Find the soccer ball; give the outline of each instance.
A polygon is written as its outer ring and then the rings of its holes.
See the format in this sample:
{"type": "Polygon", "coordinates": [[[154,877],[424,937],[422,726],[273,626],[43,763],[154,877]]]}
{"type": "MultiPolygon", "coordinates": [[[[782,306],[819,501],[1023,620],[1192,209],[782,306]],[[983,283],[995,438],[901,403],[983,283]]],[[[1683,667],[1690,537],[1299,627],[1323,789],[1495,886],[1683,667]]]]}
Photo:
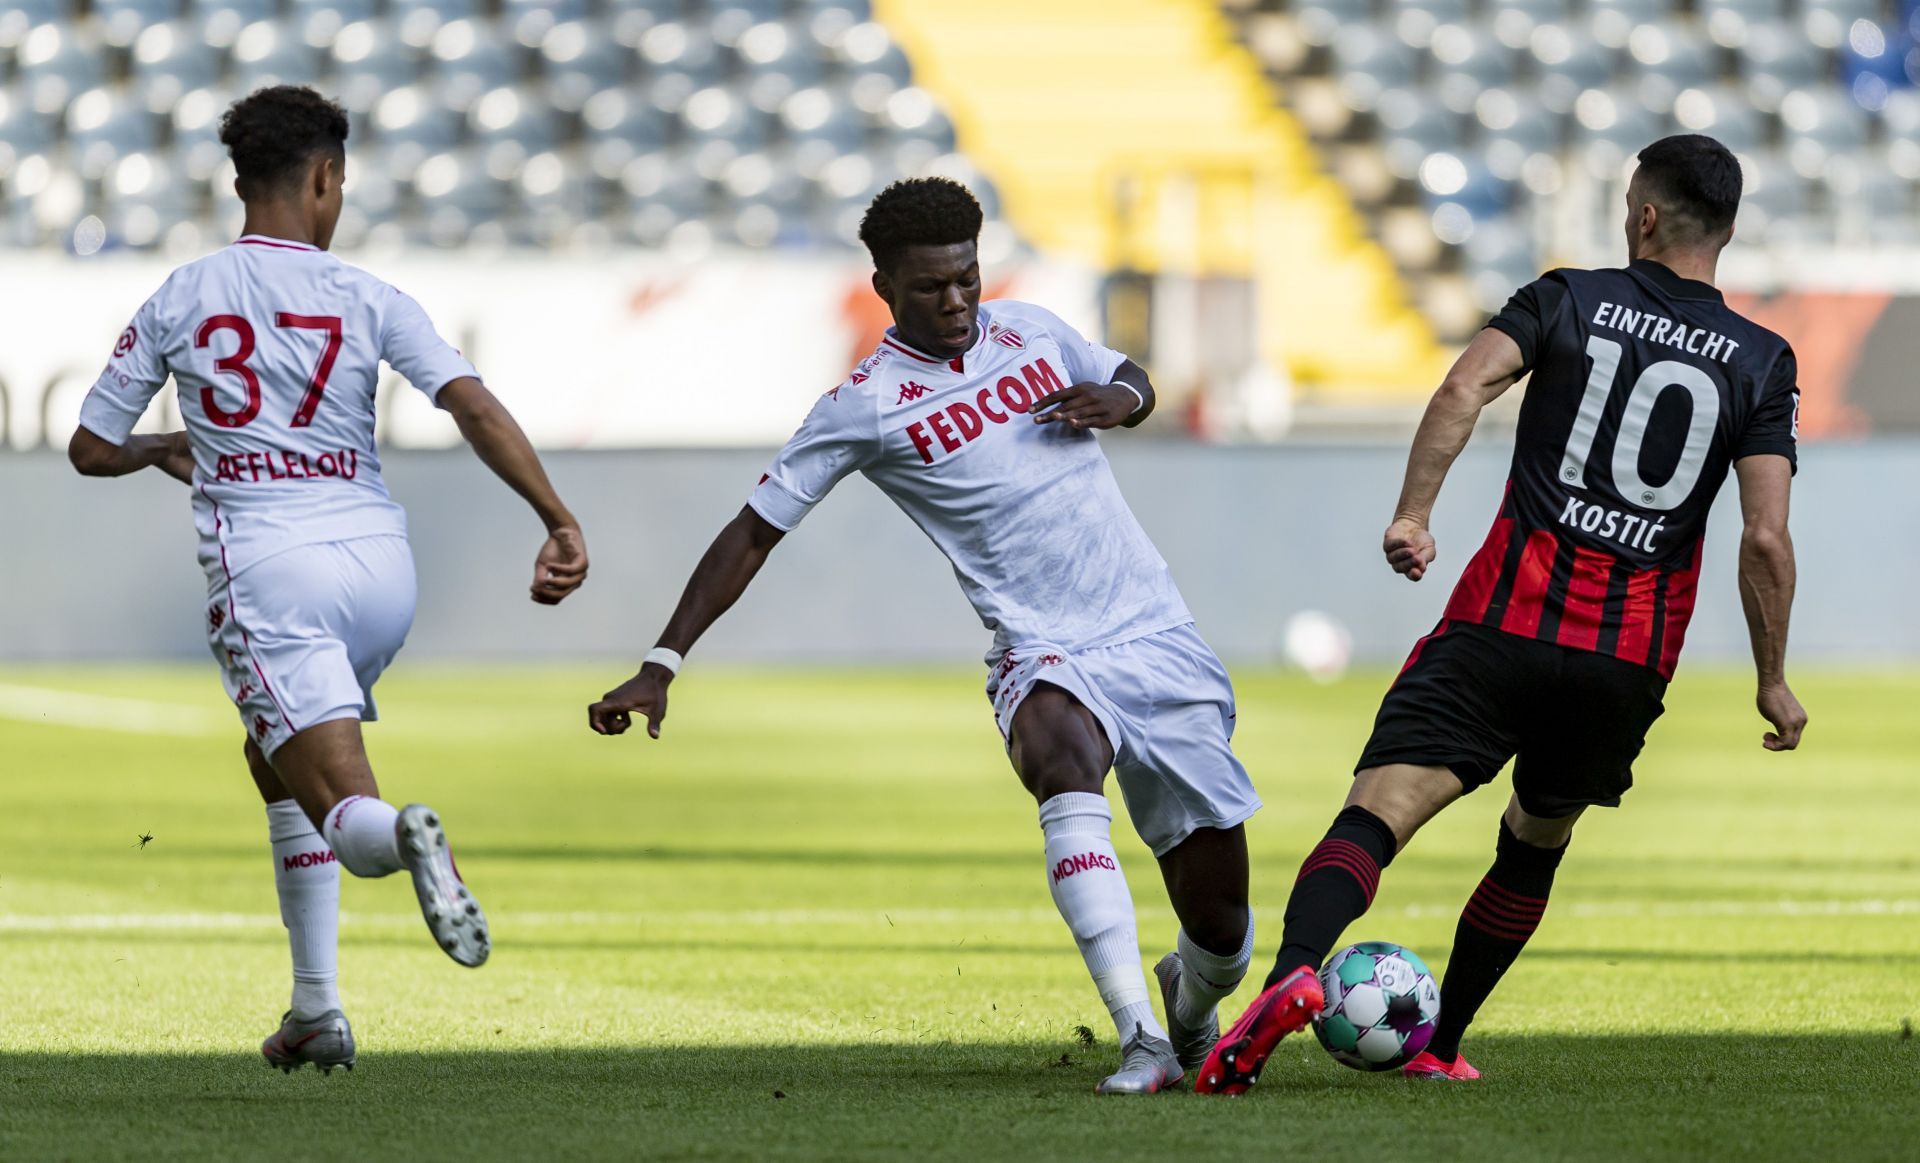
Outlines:
{"type": "Polygon", "coordinates": [[[1380,1071],[1398,1068],[1422,1051],[1431,1039],[1440,1010],[1440,991],[1427,965],[1414,953],[1392,942],[1356,943],[1334,955],[1319,973],[1325,996],[1325,1009],[1313,1025],[1319,1041],[1336,1061],[1359,1070],[1380,1071]]]}

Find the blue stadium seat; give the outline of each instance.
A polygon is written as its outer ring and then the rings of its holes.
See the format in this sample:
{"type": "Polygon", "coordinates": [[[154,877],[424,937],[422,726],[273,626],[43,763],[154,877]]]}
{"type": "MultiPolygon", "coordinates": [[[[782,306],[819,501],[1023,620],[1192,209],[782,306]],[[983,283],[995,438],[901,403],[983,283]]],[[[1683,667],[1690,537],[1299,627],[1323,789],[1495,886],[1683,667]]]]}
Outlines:
{"type": "Polygon", "coordinates": [[[226,151],[218,136],[219,119],[233,101],[232,94],[217,88],[199,88],[183,94],[170,111],[170,140],[172,153],[186,176],[193,181],[207,183],[226,161],[226,151]]]}
{"type": "Polygon", "coordinates": [[[106,81],[106,53],[96,36],[85,26],[60,23],[38,25],[28,33],[15,53],[16,80],[36,108],[50,112],[63,108],[82,92],[99,86],[106,81]]]}
{"type": "Polygon", "coordinates": [[[685,76],[698,88],[716,83],[727,76],[731,69],[730,51],[723,48],[705,27],[690,23],[666,22],[649,29],[641,39],[639,50],[645,64],[647,77],[670,73],[685,76]]]}
{"type": "Polygon", "coordinates": [[[1749,100],[1764,111],[1776,112],[1786,95],[1795,90],[1812,86],[1832,77],[1831,55],[1811,50],[1796,28],[1783,24],[1764,24],[1750,28],[1745,42],[1736,54],[1736,60],[1744,76],[1749,100]]]}
{"type": "Polygon", "coordinates": [[[482,94],[517,80],[523,73],[527,53],[520,45],[499,36],[489,23],[472,20],[456,20],[443,25],[433,36],[430,48],[430,76],[439,88],[443,100],[462,111],[482,94]]]}
{"type": "Polygon", "coordinates": [[[105,40],[110,44],[122,48],[130,46],[143,29],[151,25],[170,21],[182,15],[181,0],[96,0],[91,9],[105,40]]]}
{"type": "Polygon", "coordinates": [[[1412,47],[1376,28],[1366,25],[1352,25],[1339,29],[1330,45],[1336,65],[1341,97],[1348,107],[1363,112],[1375,109],[1385,93],[1413,88],[1419,72],[1419,57],[1412,47]]]}
{"type": "Polygon", "coordinates": [[[630,87],[615,87],[596,94],[583,105],[582,118],[589,166],[594,173],[607,180],[615,180],[637,155],[663,150],[671,141],[672,120],[661,112],[639,91],[630,87]]]}
{"type": "Polygon", "coordinates": [[[1553,26],[1541,28],[1531,40],[1530,52],[1537,62],[1535,96],[1542,106],[1557,114],[1571,114],[1581,94],[1588,90],[1605,86],[1613,75],[1607,52],[1584,31],[1553,26]]]}
{"type": "Polygon", "coordinates": [[[448,151],[462,140],[464,118],[460,111],[439,99],[438,93],[423,85],[409,85],[393,90],[382,97],[373,110],[373,123],[395,176],[407,180],[427,156],[448,151]]]}
{"type": "Polygon", "coordinates": [[[316,17],[326,17],[335,29],[345,24],[373,18],[377,13],[376,0],[286,0],[288,19],[286,23],[288,28],[303,33],[313,22],[316,17]]]}
{"type": "Polygon", "coordinates": [[[1657,24],[1668,16],[1669,0],[1588,0],[1588,27],[1596,40],[1610,48],[1618,49],[1626,46],[1634,29],[1642,25],[1657,24]]]}
{"type": "Polygon", "coordinates": [[[435,245],[450,246],[465,242],[478,226],[499,219],[509,206],[509,190],[500,176],[489,172],[479,152],[470,149],[435,154],[423,160],[413,176],[413,187],[418,204],[417,211],[427,238],[435,245]]]}
{"type": "Polygon", "coordinates": [[[201,36],[198,29],[186,21],[172,21],[149,25],[136,37],[131,58],[131,82],[140,100],[153,112],[168,112],[184,92],[218,83],[224,63],[221,53],[201,36]]]}
{"type": "Polygon", "coordinates": [[[554,107],[566,112],[578,112],[593,94],[624,83],[636,61],[635,52],[619,43],[605,23],[597,21],[572,21],[554,25],[542,39],[540,51],[545,97],[554,107]]]}
{"type": "Polygon", "coordinates": [[[402,38],[393,22],[386,20],[356,21],[344,27],[334,39],[329,52],[332,58],[330,91],[350,112],[369,113],[384,94],[413,82],[421,75],[423,60],[421,51],[402,38]]]}
{"type": "Polygon", "coordinates": [[[35,109],[23,87],[0,88],[0,176],[9,171],[24,157],[47,153],[58,138],[58,126],[53,116],[35,109]]]}
{"type": "Polygon", "coordinates": [[[1674,111],[1681,130],[1709,134],[1737,153],[1753,153],[1766,145],[1769,137],[1769,118],[1754,108],[1738,88],[1727,83],[1716,83],[1683,91],[1676,100],[1674,111]]]}
{"type": "Polygon", "coordinates": [[[470,107],[468,117],[472,141],[484,147],[507,145],[518,147],[521,157],[550,150],[560,143],[562,132],[557,111],[531,87],[510,85],[497,88],[485,94],[470,107]]]}
{"type": "Polygon", "coordinates": [[[65,114],[66,142],[77,169],[84,178],[95,179],[104,176],[112,164],[128,154],[152,152],[160,143],[160,122],[157,116],[122,92],[106,88],[94,88],[80,95],[67,107],[65,114]]]}
{"type": "Polygon", "coordinates": [[[263,21],[249,25],[241,31],[233,46],[232,59],[232,82],[235,89],[243,93],[264,86],[279,84],[316,84],[322,75],[322,54],[288,23],[263,21]]]}

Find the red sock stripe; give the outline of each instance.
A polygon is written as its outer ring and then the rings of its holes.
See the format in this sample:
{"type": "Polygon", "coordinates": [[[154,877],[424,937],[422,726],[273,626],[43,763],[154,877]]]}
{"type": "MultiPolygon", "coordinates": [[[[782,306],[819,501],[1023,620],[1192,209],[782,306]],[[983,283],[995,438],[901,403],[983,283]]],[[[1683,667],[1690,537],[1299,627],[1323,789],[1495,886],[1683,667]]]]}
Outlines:
{"type": "Polygon", "coordinates": [[[1547,902],[1544,898],[1526,897],[1506,889],[1484,878],[1463,910],[1462,919],[1470,925],[1497,938],[1523,942],[1530,938],[1542,918],[1547,902]]]}
{"type": "Polygon", "coordinates": [[[1296,883],[1311,874],[1326,869],[1336,869],[1345,872],[1360,884],[1369,906],[1376,892],[1379,874],[1379,865],[1366,850],[1353,842],[1339,839],[1325,839],[1313,851],[1302,865],[1296,883]]]}
{"type": "Polygon", "coordinates": [[[1476,895],[1486,895],[1503,902],[1525,909],[1530,909],[1536,914],[1543,912],[1548,903],[1548,898],[1524,895],[1507,888],[1488,878],[1484,878],[1476,891],[1476,895]]]}

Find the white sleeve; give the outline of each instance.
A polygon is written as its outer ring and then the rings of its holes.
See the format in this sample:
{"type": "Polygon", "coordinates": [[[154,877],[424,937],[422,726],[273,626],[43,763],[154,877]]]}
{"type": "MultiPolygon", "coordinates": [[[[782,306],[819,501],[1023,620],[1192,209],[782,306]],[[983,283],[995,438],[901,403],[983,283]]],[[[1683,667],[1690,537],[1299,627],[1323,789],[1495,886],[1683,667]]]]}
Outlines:
{"type": "Polygon", "coordinates": [[[440,336],[416,300],[389,286],[390,299],[383,317],[379,355],[429,399],[435,399],[442,388],[455,379],[463,377],[479,378],[478,372],[468,360],[440,336]]]}
{"type": "Polygon", "coordinates": [[[1111,383],[1115,373],[1128,358],[1125,354],[1090,341],[1059,317],[1041,308],[1030,307],[1061,346],[1068,385],[1085,382],[1102,384],[1111,383]]]}
{"type": "Polygon", "coordinates": [[[792,531],[844,476],[872,464],[880,452],[876,417],[865,396],[844,386],[822,396],[799,429],[780,451],[747,502],[762,518],[783,531],[792,531]]]}
{"type": "Polygon", "coordinates": [[[87,395],[80,410],[79,425],[114,445],[124,445],[154,396],[163,387],[169,375],[163,353],[165,330],[160,304],[159,291],[143,305],[116,342],[109,361],[87,395]]]}

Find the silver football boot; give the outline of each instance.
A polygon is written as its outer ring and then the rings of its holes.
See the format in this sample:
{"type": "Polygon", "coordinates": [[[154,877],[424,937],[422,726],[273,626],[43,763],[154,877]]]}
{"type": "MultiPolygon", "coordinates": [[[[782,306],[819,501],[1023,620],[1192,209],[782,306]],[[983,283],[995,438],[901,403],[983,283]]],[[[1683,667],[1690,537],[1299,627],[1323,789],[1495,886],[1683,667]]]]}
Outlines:
{"type": "Polygon", "coordinates": [[[402,865],[410,872],[422,913],[437,944],[457,963],[476,968],[489,959],[490,939],[486,920],[479,905],[458,874],[438,814],[424,804],[411,804],[401,810],[395,825],[402,865]]]}
{"type": "Polygon", "coordinates": [[[1184,1071],[1170,1043],[1166,1040],[1147,1033],[1142,1025],[1137,1024],[1135,1033],[1123,1043],[1123,1060],[1120,1070],[1104,1079],[1096,1088],[1097,1094],[1151,1095],[1180,1081],[1184,1076],[1184,1071]]]}
{"type": "Polygon", "coordinates": [[[355,1060],[356,1049],[350,1026],[342,1011],[333,1008],[311,1019],[296,1018],[290,1010],[284,1015],[281,1028],[262,1042],[261,1051],[268,1065],[289,1074],[306,1063],[312,1063],[324,1074],[330,1074],[337,1065],[352,1070],[355,1060]]]}
{"type": "Polygon", "coordinates": [[[1183,961],[1177,951],[1168,953],[1155,965],[1155,974],[1160,986],[1170,1039],[1179,1063],[1187,1070],[1198,1070],[1220,1036],[1217,1010],[1210,1011],[1203,1026],[1188,1026],[1180,1021],[1176,1001],[1181,977],[1185,970],[1183,961]]]}

